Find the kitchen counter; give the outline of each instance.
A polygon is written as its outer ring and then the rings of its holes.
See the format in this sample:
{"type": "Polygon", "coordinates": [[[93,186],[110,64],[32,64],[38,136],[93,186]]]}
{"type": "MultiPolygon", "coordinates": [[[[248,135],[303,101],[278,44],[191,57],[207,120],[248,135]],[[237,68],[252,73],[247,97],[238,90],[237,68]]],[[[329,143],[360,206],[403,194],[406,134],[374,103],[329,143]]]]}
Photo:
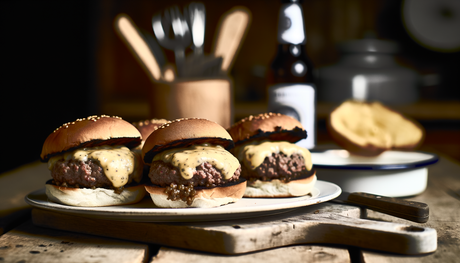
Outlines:
{"type": "MultiPolygon", "coordinates": [[[[283,228],[273,229],[272,236],[269,240],[259,240],[273,246],[269,249],[234,255],[227,255],[160,245],[145,240],[154,240],[157,235],[169,235],[174,239],[184,239],[182,235],[190,235],[201,226],[197,225],[188,232],[176,232],[170,229],[166,232],[162,231],[164,224],[182,228],[188,228],[187,223],[128,223],[122,227],[115,222],[107,221],[100,222],[96,219],[50,213],[40,209],[32,208],[24,201],[24,197],[31,192],[41,188],[49,176],[46,164],[34,162],[0,175],[0,216],[0,262],[182,262],[247,262],[360,262],[360,258],[365,262],[457,262],[460,251],[460,163],[441,155],[439,162],[429,167],[429,179],[427,189],[421,194],[407,199],[427,203],[430,209],[430,217],[427,223],[422,224],[416,223],[380,213],[351,206],[335,204],[331,202],[310,206],[311,210],[295,210],[296,216],[302,216],[307,223],[311,215],[320,216],[323,211],[333,211],[339,217],[364,217],[376,223],[391,222],[406,225],[415,230],[426,228],[435,229],[437,234],[437,250],[433,253],[418,255],[403,255],[374,250],[369,250],[354,246],[335,245],[329,241],[351,238],[353,232],[336,233],[328,240],[328,244],[320,243],[295,244],[290,246],[276,247],[277,242],[283,238],[283,228]],[[64,230],[73,225],[72,231],[64,230]],[[110,229],[109,234],[103,229],[110,229]]],[[[293,220],[291,212],[273,217],[273,227],[279,227],[277,222],[288,222],[293,220]]],[[[238,226],[225,221],[235,229],[248,227],[238,220],[238,226]]],[[[211,227],[220,228],[219,223],[213,223],[211,227]]],[[[387,247],[391,242],[382,243],[382,248],[387,247]]],[[[212,244],[217,246],[219,236],[215,233],[216,244],[212,244]]],[[[263,224],[264,228],[270,228],[270,224],[263,224]]],[[[206,234],[203,239],[210,237],[206,234]]]]}
{"type": "MultiPolygon", "coordinates": [[[[460,101],[422,101],[410,104],[388,106],[395,110],[414,119],[421,121],[444,120],[453,120],[460,121],[460,101]]],[[[239,119],[251,114],[256,114],[265,112],[267,107],[265,103],[261,102],[241,102],[235,104],[235,119],[239,119]]],[[[330,113],[338,104],[326,102],[318,102],[317,107],[317,115],[318,119],[326,119],[330,113]]]]}
{"type": "MultiPolygon", "coordinates": [[[[426,128],[426,134],[423,151],[430,151],[441,152],[460,162],[460,101],[451,100],[453,101],[420,101],[416,103],[391,107],[407,116],[420,122],[426,128]]],[[[134,121],[148,119],[149,107],[147,102],[138,100],[130,101],[124,99],[119,101],[114,100],[105,104],[101,105],[101,110],[104,114],[122,116],[125,120],[134,121]]],[[[323,102],[319,102],[317,106],[318,128],[318,144],[328,144],[333,142],[327,132],[325,123],[329,113],[338,105],[331,103],[323,102]]],[[[255,115],[265,112],[267,108],[266,103],[258,101],[253,102],[236,102],[234,106],[234,120],[236,121],[250,115],[255,115]]]]}
{"type": "MultiPolygon", "coordinates": [[[[416,103],[391,107],[404,114],[420,121],[446,120],[455,121],[460,121],[460,101],[421,101],[416,103]]],[[[126,119],[135,119],[133,120],[149,118],[149,106],[147,102],[143,100],[137,100],[129,101],[125,99],[119,100],[113,100],[105,104],[101,105],[101,111],[108,115],[115,115],[122,116],[126,119]]],[[[250,102],[236,102],[234,106],[234,112],[235,120],[238,120],[247,116],[266,112],[267,106],[265,102],[255,101],[250,102]]],[[[330,113],[337,104],[325,102],[318,102],[317,109],[318,119],[326,119],[330,113]]]]}

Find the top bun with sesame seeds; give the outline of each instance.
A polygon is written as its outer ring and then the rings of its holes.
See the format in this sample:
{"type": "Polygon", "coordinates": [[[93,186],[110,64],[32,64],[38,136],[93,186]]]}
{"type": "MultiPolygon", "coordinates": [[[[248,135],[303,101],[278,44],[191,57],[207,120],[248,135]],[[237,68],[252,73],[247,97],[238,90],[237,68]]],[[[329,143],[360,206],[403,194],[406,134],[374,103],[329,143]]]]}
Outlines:
{"type": "Polygon", "coordinates": [[[91,116],[86,118],[78,119],[72,122],[65,123],[55,130],[48,136],[43,145],[40,157],[42,161],[48,161],[51,157],[77,148],[107,145],[124,145],[129,148],[133,148],[141,143],[141,135],[135,126],[119,117],[102,115],[100,116],[91,116]]]}
{"type": "Polygon", "coordinates": [[[149,120],[145,120],[131,123],[140,131],[140,132],[142,136],[142,141],[141,145],[143,146],[143,144],[150,134],[164,123],[168,122],[168,120],[164,119],[147,119],[149,120]]]}
{"type": "Polygon", "coordinates": [[[186,147],[192,145],[207,143],[215,145],[219,145],[227,149],[232,148],[234,145],[232,138],[228,132],[220,125],[210,120],[199,118],[183,118],[167,122],[162,125],[152,132],[145,142],[142,153],[143,159],[145,163],[150,163],[154,156],[158,153],[167,149],[172,148],[186,147]]]}
{"type": "Polygon", "coordinates": [[[241,169],[238,160],[227,150],[233,147],[233,141],[229,133],[220,125],[210,120],[199,118],[184,118],[170,121],[164,124],[152,132],[145,142],[142,150],[143,162],[150,166],[150,170],[148,174],[151,183],[145,186],[155,204],[160,207],[214,207],[234,202],[242,198],[247,183],[239,178],[241,169]]]}
{"type": "Polygon", "coordinates": [[[252,141],[262,140],[283,141],[296,142],[307,137],[307,133],[299,121],[292,117],[278,113],[273,113],[265,113],[254,116],[249,116],[232,125],[228,130],[235,144],[238,145],[252,141]]]}
{"type": "Polygon", "coordinates": [[[289,116],[277,113],[264,113],[254,116],[250,116],[243,119],[231,126],[228,130],[235,143],[235,147],[230,151],[235,155],[242,165],[242,169],[241,176],[248,180],[245,197],[281,197],[302,196],[311,192],[316,182],[316,174],[312,167],[311,156],[310,152],[306,149],[295,144],[298,141],[307,137],[307,133],[302,126],[300,122],[289,116]]]}
{"type": "MultiPolygon", "coordinates": [[[[150,120],[145,120],[131,123],[138,129],[142,136],[142,140],[140,145],[133,149],[133,151],[137,152],[141,157],[142,153],[142,149],[144,145],[145,141],[153,131],[157,129],[158,127],[167,122],[169,122],[165,119],[148,119],[150,120]]],[[[147,175],[150,167],[148,165],[144,165],[143,172],[144,175],[147,175]]]]}
{"type": "Polygon", "coordinates": [[[139,154],[130,150],[141,143],[141,134],[132,124],[120,118],[103,115],[79,119],[73,122],[65,123],[48,136],[43,145],[40,157],[43,162],[48,162],[48,166],[51,173],[52,180],[48,181],[45,188],[48,198],[52,201],[74,206],[106,206],[128,204],[140,201],[145,196],[145,190],[141,182],[143,165],[139,154]]]}

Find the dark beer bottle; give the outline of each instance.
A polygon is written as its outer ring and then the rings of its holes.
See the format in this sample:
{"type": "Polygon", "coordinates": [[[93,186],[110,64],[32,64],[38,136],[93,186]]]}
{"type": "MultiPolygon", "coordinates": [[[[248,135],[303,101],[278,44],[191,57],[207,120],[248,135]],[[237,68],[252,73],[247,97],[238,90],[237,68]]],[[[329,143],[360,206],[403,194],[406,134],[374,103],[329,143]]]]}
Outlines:
{"type": "Polygon", "coordinates": [[[303,12],[300,0],[282,0],[282,3],[279,14],[277,39],[278,43],[277,52],[268,71],[268,110],[272,112],[277,112],[291,116],[299,120],[307,132],[308,138],[297,143],[301,146],[310,149],[314,148],[316,143],[316,87],[314,83],[313,65],[306,53],[306,36],[304,27],[303,12]]]}

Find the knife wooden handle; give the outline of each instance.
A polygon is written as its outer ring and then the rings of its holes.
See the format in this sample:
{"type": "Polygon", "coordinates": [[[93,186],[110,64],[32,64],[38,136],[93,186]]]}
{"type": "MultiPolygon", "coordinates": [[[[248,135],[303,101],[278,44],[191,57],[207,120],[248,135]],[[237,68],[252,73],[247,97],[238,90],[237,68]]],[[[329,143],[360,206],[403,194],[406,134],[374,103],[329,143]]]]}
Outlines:
{"type": "Polygon", "coordinates": [[[424,223],[428,221],[429,217],[429,208],[427,204],[419,202],[411,201],[399,198],[387,197],[366,193],[358,192],[351,193],[348,197],[348,202],[361,206],[363,206],[369,209],[390,215],[420,223],[424,223]]]}

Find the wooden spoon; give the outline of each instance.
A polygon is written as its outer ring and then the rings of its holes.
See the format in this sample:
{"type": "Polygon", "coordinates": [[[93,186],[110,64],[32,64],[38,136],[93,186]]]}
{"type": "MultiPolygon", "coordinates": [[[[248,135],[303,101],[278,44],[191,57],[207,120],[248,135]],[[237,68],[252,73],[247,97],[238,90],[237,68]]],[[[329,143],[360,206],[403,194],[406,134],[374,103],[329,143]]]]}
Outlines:
{"type": "Polygon", "coordinates": [[[216,57],[223,57],[222,65],[221,69],[225,72],[230,71],[232,65],[235,59],[236,55],[240,48],[250,23],[250,19],[251,19],[249,10],[243,7],[235,7],[226,13],[221,20],[217,32],[215,42],[213,47],[212,52],[216,57]]]}
{"type": "Polygon", "coordinates": [[[153,82],[160,80],[161,76],[161,70],[159,65],[142,34],[141,33],[133,22],[130,17],[124,14],[121,14],[116,17],[114,25],[117,33],[129,48],[138,61],[143,67],[153,82]]]}

